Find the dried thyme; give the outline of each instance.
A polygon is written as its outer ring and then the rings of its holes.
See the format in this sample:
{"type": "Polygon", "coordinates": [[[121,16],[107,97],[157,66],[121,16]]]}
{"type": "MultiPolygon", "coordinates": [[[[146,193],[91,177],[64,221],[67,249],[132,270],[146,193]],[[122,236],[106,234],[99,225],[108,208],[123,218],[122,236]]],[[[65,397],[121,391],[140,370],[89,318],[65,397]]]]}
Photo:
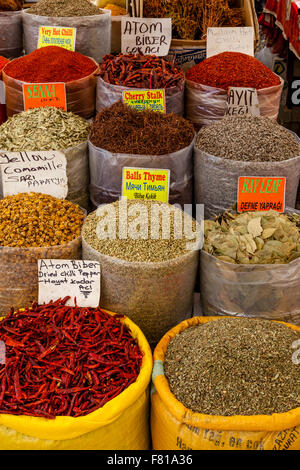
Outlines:
{"type": "Polygon", "coordinates": [[[293,342],[300,339],[300,333],[281,324],[266,320],[240,318],[238,319],[221,319],[189,328],[172,338],[167,349],[164,365],[164,369],[172,392],[180,402],[193,411],[213,415],[231,416],[236,415],[267,415],[285,412],[300,406],[300,365],[293,364],[292,357],[294,350],[292,346],[293,342]]]}
{"type": "MultiPolygon", "coordinates": [[[[101,216],[99,210],[88,215],[85,221],[82,233],[84,240],[94,249],[102,254],[128,261],[141,262],[158,262],[165,261],[182,256],[187,252],[187,243],[191,241],[185,238],[184,229],[180,234],[181,238],[176,238],[174,227],[175,221],[179,218],[184,228],[184,213],[179,209],[167,204],[151,201],[139,201],[133,200],[128,202],[127,209],[128,214],[127,221],[127,238],[121,238],[125,232],[120,231],[120,215],[124,215],[123,208],[118,201],[112,204],[107,205],[101,208],[101,216]],[[170,226],[170,238],[164,238],[162,230],[162,217],[159,216],[159,238],[151,238],[151,232],[157,219],[157,216],[152,217],[151,212],[152,205],[159,205],[162,211],[171,209],[170,226]],[[100,238],[97,228],[105,219],[105,225],[116,227],[116,238],[100,238]],[[140,208],[135,215],[131,215],[131,209],[139,206],[145,207],[148,215],[148,220],[143,224],[146,219],[141,216],[140,208]],[[137,239],[130,236],[130,226],[134,226],[137,222],[139,238],[137,239]],[[173,214],[177,214],[176,219],[173,214]]],[[[195,239],[200,235],[196,228],[196,222],[192,221],[195,239]]]]}
{"type": "Polygon", "coordinates": [[[183,118],[174,114],[163,114],[159,112],[149,111],[137,111],[119,102],[118,102],[98,113],[91,127],[90,140],[97,147],[102,148],[114,153],[119,153],[143,155],[163,155],[175,152],[190,145],[194,137],[194,131],[193,126],[190,122],[183,118]]]}
{"type": "Polygon", "coordinates": [[[37,4],[28,9],[27,12],[28,13],[41,16],[58,17],[66,17],[85,16],[98,15],[102,13],[93,3],[88,0],[40,0],[37,4]]]}
{"type": "Polygon", "coordinates": [[[52,107],[30,109],[14,115],[0,126],[0,150],[13,151],[36,150],[59,150],[73,147],[87,140],[90,125],[86,120],[70,112],[68,112],[52,107]]]}
{"type": "Polygon", "coordinates": [[[203,250],[211,254],[224,261],[241,264],[281,264],[288,263],[300,257],[300,215],[296,214],[281,214],[275,211],[257,212],[246,212],[239,214],[228,211],[214,220],[205,220],[205,238],[203,250]]]}
{"type": "Polygon", "coordinates": [[[270,118],[259,116],[245,116],[241,117],[226,117],[215,123],[200,130],[197,137],[196,147],[209,154],[226,159],[241,161],[263,161],[267,162],[278,161],[283,161],[300,155],[300,142],[289,131],[270,118]]]}

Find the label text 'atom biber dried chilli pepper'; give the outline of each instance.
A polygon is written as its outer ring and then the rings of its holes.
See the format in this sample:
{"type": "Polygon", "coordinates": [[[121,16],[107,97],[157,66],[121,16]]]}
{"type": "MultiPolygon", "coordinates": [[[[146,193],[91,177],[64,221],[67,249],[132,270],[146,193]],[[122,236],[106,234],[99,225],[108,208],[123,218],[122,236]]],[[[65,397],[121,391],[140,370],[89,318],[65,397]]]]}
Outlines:
{"type": "Polygon", "coordinates": [[[192,411],[212,415],[230,416],[239,415],[270,415],[274,413],[283,413],[300,406],[300,380],[299,365],[295,364],[292,359],[294,342],[300,340],[300,333],[282,324],[266,320],[239,318],[230,318],[216,320],[202,325],[189,327],[171,339],[165,356],[164,369],[172,392],[179,401],[192,411]]]}
{"type": "Polygon", "coordinates": [[[51,418],[58,416],[71,416],[76,417],[86,415],[96,410],[117,396],[134,382],[139,374],[142,362],[142,354],[128,327],[119,320],[124,316],[112,316],[98,308],[90,308],[70,307],[65,305],[67,298],[44,305],[33,304],[32,308],[13,312],[0,322],[0,339],[6,345],[6,363],[0,366],[0,413],[51,418]]]}

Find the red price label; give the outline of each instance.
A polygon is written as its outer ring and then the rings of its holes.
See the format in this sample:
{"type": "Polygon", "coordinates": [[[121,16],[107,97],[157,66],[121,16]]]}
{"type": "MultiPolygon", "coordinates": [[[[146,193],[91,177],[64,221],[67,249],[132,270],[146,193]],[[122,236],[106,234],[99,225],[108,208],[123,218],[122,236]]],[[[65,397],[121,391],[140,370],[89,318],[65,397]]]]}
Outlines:
{"type": "Polygon", "coordinates": [[[280,212],[284,212],[285,208],[285,197],[286,177],[269,177],[241,176],[238,181],[238,212],[251,211],[263,211],[274,210],[280,212]]]}
{"type": "Polygon", "coordinates": [[[67,110],[66,98],[65,83],[29,83],[27,84],[23,84],[23,91],[24,107],[25,111],[29,109],[48,106],[52,107],[56,107],[63,110],[67,110]]]}

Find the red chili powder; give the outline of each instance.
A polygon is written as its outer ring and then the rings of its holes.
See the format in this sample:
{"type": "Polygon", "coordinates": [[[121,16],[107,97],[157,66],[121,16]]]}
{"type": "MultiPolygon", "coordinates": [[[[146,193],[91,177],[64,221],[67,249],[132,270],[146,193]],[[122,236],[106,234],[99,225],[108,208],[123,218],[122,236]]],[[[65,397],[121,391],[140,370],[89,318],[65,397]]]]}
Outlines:
{"type": "Polygon", "coordinates": [[[35,83],[52,82],[68,82],[80,79],[93,73],[97,68],[97,64],[87,57],[77,52],[69,51],[63,48],[56,46],[48,46],[37,50],[25,56],[14,60],[5,68],[5,73],[9,76],[22,81],[35,83]]]}
{"type": "Polygon", "coordinates": [[[0,57],[0,71],[2,70],[5,65],[9,62],[9,59],[5,58],[1,56],[0,57]]]}
{"type": "Polygon", "coordinates": [[[275,86],[280,84],[280,78],[267,67],[255,58],[245,54],[236,52],[224,52],[206,59],[193,67],[186,72],[186,79],[206,85],[223,89],[227,89],[231,86],[240,87],[249,87],[259,89],[275,86]]]}

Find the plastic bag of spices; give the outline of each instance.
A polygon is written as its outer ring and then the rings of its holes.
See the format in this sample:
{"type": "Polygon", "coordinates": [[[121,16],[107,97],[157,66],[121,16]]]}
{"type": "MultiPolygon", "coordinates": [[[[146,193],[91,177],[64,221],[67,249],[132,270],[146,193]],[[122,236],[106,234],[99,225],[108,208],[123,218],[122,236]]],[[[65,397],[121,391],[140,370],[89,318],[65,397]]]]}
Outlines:
{"type": "Polygon", "coordinates": [[[75,417],[59,416],[54,419],[47,419],[38,417],[18,416],[7,414],[0,414],[0,449],[27,450],[140,450],[148,450],[150,446],[148,424],[149,396],[148,389],[152,368],[152,355],[147,341],[141,331],[129,318],[125,317],[122,321],[128,326],[132,335],[137,341],[143,354],[143,360],[140,372],[136,381],[116,397],[97,410],[84,416],[75,417]]]}
{"type": "MultiPolygon", "coordinates": [[[[95,97],[96,79],[94,75],[97,71],[96,69],[91,75],[66,83],[66,91],[67,111],[72,112],[86,119],[93,117],[95,109],[95,97]]],[[[3,71],[3,80],[5,85],[6,103],[7,116],[9,117],[24,110],[23,91],[22,85],[26,83],[9,76],[3,71]]]]}
{"type": "MultiPolygon", "coordinates": [[[[238,264],[220,259],[201,249],[200,258],[200,290],[203,315],[224,315],[254,317],[264,318],[274,320],[286,321],[300,326],[300,257],[286,263],[262,264],[238,264]]],[[[286,213],[300,213],[294,209],[287,209],[286,213]]]]}
{"type": "MultiPolygon", "coordinates": [[[[213,321],[217,317],[194,317],[181,323],[168,332],[161,340],[154,351],[154,365],[152,377],[153,383],[151,398],[152,405],[151,410],[151,427],[153,450],[218,450],[298,450],[300,446],[300,408],[296,408],[287,412],[268,415],[237,416],[222,416],[197,413],[185,407],[174,395],[171,391],[164,370],[164,364],[165,356],[170,340],[188,328],[213,321]]],[[[300,331],[300,328],[292,325],[286,325],[294,330],[300,331]]]]}
{"type": "Polygon", "coordinates": [[[81,236],[63,245],[46,247],[14,247],[0,246],[0,313],[7,314],[12,306],[15,308],[20,308],[26,305],[30,305],[32,301],[37,301],[38,297],[38,265],[37,261],[40,259],[81,259],[81,236]]]}
{"type": "MultiPolygon", "coordinates": [[[[185,112],[185,117],[200,127],[208,125],[223,118],[226,112],[227,90],[197,83],[186,79],[185,112]]],[[[257,90],[258,99],[260,111],[260,115],[275,119],[277,119],[280,103],[281,95],[284,83],[283,79],[279,76],[281,84],[278,85],[257,90]]]]}
{"type": "Polygon", "coordinates": [[[13,58],[18,57],[22,54],[23,48],[23,38],[22,15],[22,11],[8,11],[2,12],[1,10],[0,15],[0,55],[9,58],[13,58]]]}
{"type": "Polygon", "coordinates": [[[92,58],[98,63],[102,61],[103,56],[111,52],[111,18],[110,11],[102,9],[100,15],[72,17],[50,17],[31,14],[23,11],[24,46],[26,55],[38,48],[39,26],[62,26],[76,28],[76,36],[75,51],[92,58]]]}
{"type": "Polygon", "coordinates": [[[112,153],[108,150],[97,148],[89,141],[89,154],[90,176],[91,180],[90,187],[90,196],[92,202],[96,208],[103,203],[108,203],[116,201],[122,194],[122,171],[123,167],[143,168],[170,169],[169,204],[192,204],[193,194],[193,160],[192,162],[194,140],[189,146],[176,152],[166,155],[136,155],[130,154],[112,153]]]}
{"type": "MultiPolygon", "coordinates": [[[[105,82],[100,76],[97,76],[96,101],[96,111],[99,112],[116,102],[122,100],[122,91],[129,90],[133,92],[139,92],[144,89],[138,88],[131,88],[123,86],[116,85],[105,82]]],[[[184,112],[184,80],[182,80],[178,86],[167,88],[165,88],[166,109],[166,113],[174,113],[178,115],[182,116],[184,112]]]]}
{"type": "MultiPolygon", "coordinates": [[[[252,153],[254,158],[258,158],[262,160],[268,151],[263,147],[270,144],[269,156],[273,145],[271,139],[275,142],[275,133],[278,128],[280,134],[277,141],[279,153],[286,153],[285,143],[293,143],[293,157],[285,160],[275,161],[243,161],[211,155],[195,145],[194,152],[194,177],[195,199],[196,204],[205,204],[205,217],[210,218],[216,216],[233,205],[237,200],[238,182],[239,176],[286,177],[285,206],[295,207],[300,174],[300,144],[298,157],[295,148],[300,141],[297,135],[272,122],[266,121],[269,135],[261,129],[261,140],[254,145],[255,135],[251,141],[251,132],[254,132],[254,124],[262,127],[264,121],[249,118],[251,131],[244,130],[245,139],[249,135],[249,143],[245,143],[245,147],[240,153],[247,152],[247,156],[252,153]]],[[[228,136],[223,133],[224,143],[221,153],[225,152],[226,138],[230,135],[228,130],[228,136]]],[[[229,119],[247,123],[241,118],[231,118],[229,119]]],[[[210,127],[203,129],[202,134],[208,134],[210,127]]],[[[235,146],[232,141],[228,145],[231,149],[235,146]]]]}

